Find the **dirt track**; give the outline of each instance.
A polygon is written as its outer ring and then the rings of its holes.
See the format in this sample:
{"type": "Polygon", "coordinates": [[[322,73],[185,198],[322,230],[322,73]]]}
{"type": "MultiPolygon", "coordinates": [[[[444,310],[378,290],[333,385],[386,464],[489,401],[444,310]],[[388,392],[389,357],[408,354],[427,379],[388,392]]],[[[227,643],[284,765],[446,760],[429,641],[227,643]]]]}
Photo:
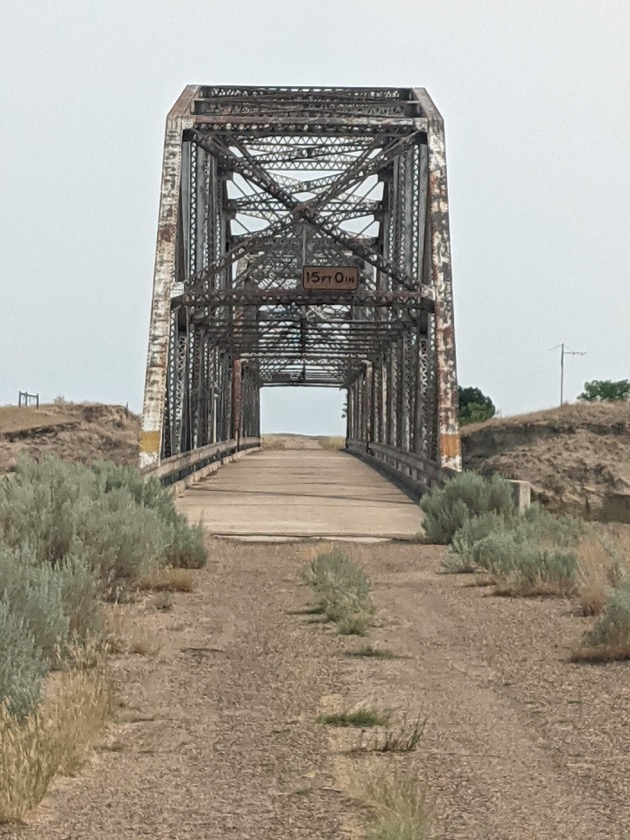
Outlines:
{"type": "Polygon", "coordinates": [[[351,554],[373,576],[381,626],[370,631],[370,643],[391,649],[399,658],[387,660],[345,658],[342,652],[358,648],[362,640],[338,637],[311,616],[292,613],[309,604],[309,591],[297,580],[297,570],[316,549],[308,544],[280,545],[218,543],[212,546],[212,563],[198,575],[198,589],[193,595],[178,595],[172,613],[147,611],[140,621],[163,645],[156,657],[121,657],[115,662],[124,701],[116,723],[79,778],[57,782],[29,829],[0,829],[0,836],[27,840],[161,838],[302,840],[362,836],[367,814],[347,793],[366,774],[406,763],[426,779],[435,809],[434,837],[445,840],[617,840],[630,837],[628,666],[620,662],[602,667],[568,665],[566,656],[589,620],[574,617],[566,601],[494,599],[464,577],[436,575],[441,549],[411,545],[352,545],[351,554]],[[428,715],[425,740],[418,752],[397,758],[352,752],[361,736],[355,731],[326,731],[314,721],[320,711],[339,710],[359,702],[393,708],[396,714],[428,715]]]}

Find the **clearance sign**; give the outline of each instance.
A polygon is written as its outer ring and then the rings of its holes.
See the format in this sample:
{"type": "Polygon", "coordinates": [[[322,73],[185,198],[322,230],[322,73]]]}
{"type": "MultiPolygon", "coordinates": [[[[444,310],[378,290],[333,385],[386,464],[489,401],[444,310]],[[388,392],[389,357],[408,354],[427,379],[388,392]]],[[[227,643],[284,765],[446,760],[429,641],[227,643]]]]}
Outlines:
{"type": "Polygon", "coordinates": [[[337,267],[331,266],[304,266],[302,272],[302,286],[304,290],[313,291],[356,291],[358,287],[359,272],[356,266],[337,267]]]}

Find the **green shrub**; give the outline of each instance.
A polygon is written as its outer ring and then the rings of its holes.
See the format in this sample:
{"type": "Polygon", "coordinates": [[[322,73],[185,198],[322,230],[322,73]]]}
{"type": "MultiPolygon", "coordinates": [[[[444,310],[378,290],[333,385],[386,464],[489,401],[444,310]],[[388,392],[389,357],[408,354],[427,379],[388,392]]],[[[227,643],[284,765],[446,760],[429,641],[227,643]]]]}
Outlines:
{"type": "Polygon", "coordinates": [[[48,669],[47,665],[37,645],[23,616],[18,616],[11,608],[6,599],[2,598],[0,602],[0,638],[2,642],[2,651],[0,657],[0,704],[4,703],[9,713],[21,718],[31,713],[39,703],[42,681],[48,669]]]}
{"type": "Polygon", "coordinates": [[[114,591],[132,585],[136,579],[149,573],[153,567],[165,563],[165,553],[169,532],[152,510],[136,505],[128,493],[122,489],[115,489],[95,501],[87,500],[76,505],[72,515],[74,526],[74,533],[70,548],[70,553],[84,558],[94,570],[106,591],[114,591]]]}
{"type": "Polygon", "coordinates": [[[85,557],[69,555],[56,568],[60,581],[63,610],[68,619],[68,635],[70,643],[85,643],[91,639],[99,636],[102,630],[102,614],[98,606],[100,594],[97,578],[85,557]]]}
{"type": "Polygon", "coordinates": [[[578,541],[588,530],[588,526],[571,515],[559,515],[553,514],[541,507],[538,503],[534,503],[525,510],[519,521],[528,524],[531,528],[529,533],[539,541],[547,541],[560,546],[574,546],[578,541]]]}
{"type": "Polygon", "coordinates": [[[175,524],[180,516],[175,509],[172,489],[162,486],[158,480],[154,478],[146,479],[138,469],[128,466],[121,466],[105,461],[98,461],[91,465],[92,472],[95,476],[101,493],[109,493],[116,490],[124,490],[131,496],[136,505],[155,511],[161,522],[175,524]]]}
{"type": "Polygon", "coordinates": [[[510,484],[498,475],[488,479],[471,472],[465,472],[450,480],[441,488],[431,491],[420,499],[420,506],[425,515],[423,525],[428,539],[432,542],[442,544],[449,544],[456,532],[473,517],[490,512],[509,514],[514,510],[514,501],[510,484]]]}
{"type": "Polygon", "coordinates": [[[536,541],[529,539],[528,528],[516,528],[510,530],[491,533],[477,542],[472,548],[472,557],[476,566],[488,572],[494,580],[499,593],[524,596],[549,594],[568,595],[575,589],[578,570],[578,562],[576,553],[562,548],[557,549],[541,547],[536,541]]]}
{"type": "Polygon", "coordinates": [[[85,643],[101,630],[100,600],[103,595],[118,597],[122,590],[134,587],[138,581],[165,565],[196,568],[204,564],[206,556],[202,529],[189,526],[175,508],[172,493],[154,480],[145,482],[139,471],[101,462],[89,467],[46,458],[40,462],[24,459],[19,462],[15,475],[0,484],[0,601],[8,641],[0,647],[0,700],[9,703],[9,710],[22,714],[36,704],[42,676],[80,643],[85,643]]]}
{"type": "Polygon", "coordinates": [[[38,563],[58,563],[70,555],[83,558],[97,573],[106,587],[128,585],[156,565],[168,565],[198,568],[207,560],[202,531],[197,527],[191,527],[175,508],[172,493],[153,479],[145,482],[139,470],[100,462],[90,467],[45,458],[39,463],[27,460],[20,461],[15,477],[0,486],[0,540],[11,546],[29,545],[38,563]]]}
{"type": "MultiPolygon", "coordinates": [[[[516,510],[500,513],[486,513],[469,519],[454,534],[449,550],[442,563],[444,571],[452,573],[473,572],[481,569],[492,571],[488,566],[498,563],[503,566],[509,565],[511,553],[515,551],[514,544],[529,544],[531,548],[540,549],[540,556],[552,556],[556,549],[573,549],[586,531],[586,526],[578,520],[570,516],[555,516],[537,505],[533,505],[520,515],[516,510]],[[551,553],[544,553],[542,549],[552,549],[551,553]]],[[[499,574],[498,567],[493,573],[499,574]]]]}
{"type": "Polygon", "coordinates": [[[21,621],[49,666],[57,662],[61,653],[60,649],[67,644],[69,630],[69,621],[63,606],[61,577],[52,565],[36,565],[28,548],[9,548],[0,544],[0,599],[4,600],[12,614],[21,621]]]}
{"type": "Polygon", "coordinates": [[[201,525],[189,525],[184,517],[178,514],[176,519],[171,523],[169,541],[165,550],[165,559],[167,564],[176,568],[197,569],[202,568],[207,563],[207,551],[205,547],[205,536],[201,525]]]}
{"type": "Polygon", "coordinates": [[[489,512],[467,519],[461,527],[453,535],[451,544],[442,562],[442,567],[445,572],[452,573],[471,573],[477,570],[477,566],[473,556],[473,548],[475,544],[490,534],[500,531],[505,531],[518,518],[515,509],[514,512],[507,512],[501,513],[489,512]]]}

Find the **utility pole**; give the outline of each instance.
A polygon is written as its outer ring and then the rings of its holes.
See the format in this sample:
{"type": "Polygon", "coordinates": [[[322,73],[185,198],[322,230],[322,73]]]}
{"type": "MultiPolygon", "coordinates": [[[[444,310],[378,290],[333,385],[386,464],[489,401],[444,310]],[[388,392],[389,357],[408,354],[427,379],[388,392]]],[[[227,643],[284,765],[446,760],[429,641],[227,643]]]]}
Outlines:
{"type": "Polygon", "coordinates": [[[551,348],[549,350],[561,349],[560,360],[561,375],[560,376],[560,406],[564,405],[564,379],[565,355],[578,355],[582,356],[587,354],[581,351],[573,351],[567,348],[564,342],[551,348]]]}

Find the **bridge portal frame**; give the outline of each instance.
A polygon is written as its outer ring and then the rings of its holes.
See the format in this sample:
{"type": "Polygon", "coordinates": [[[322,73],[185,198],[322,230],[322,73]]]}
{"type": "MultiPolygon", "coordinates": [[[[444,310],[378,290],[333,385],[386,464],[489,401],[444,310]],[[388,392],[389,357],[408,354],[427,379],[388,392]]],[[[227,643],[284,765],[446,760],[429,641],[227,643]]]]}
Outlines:
{"type": "Polygon", "coordinates": [[[347,389],[347,438],[350,451],[372,455],[404,475],[440,476],[442,470],[461,470],[444,121],[424,88],[243,88],[187,86],[167,117],[163,161],[140,456],[141,466],[150,470],[184,456],[189,466],[193,452],[228,440],[236,450],[260,438],[260,388],[267,385],[320,385],[347,389]],[[349,293],[305,292],[299,285],[299,270],[305,263],[357,265],[360,276],[359,290],[349,293]],[[351,224],[367,216],[372,235],[357,232],[351,224]],[[243,225],[243,218],[258,219],[254,231],[243,225]],[[375,178],[381,188],[378,196],[368,187],[375,178]]]}

